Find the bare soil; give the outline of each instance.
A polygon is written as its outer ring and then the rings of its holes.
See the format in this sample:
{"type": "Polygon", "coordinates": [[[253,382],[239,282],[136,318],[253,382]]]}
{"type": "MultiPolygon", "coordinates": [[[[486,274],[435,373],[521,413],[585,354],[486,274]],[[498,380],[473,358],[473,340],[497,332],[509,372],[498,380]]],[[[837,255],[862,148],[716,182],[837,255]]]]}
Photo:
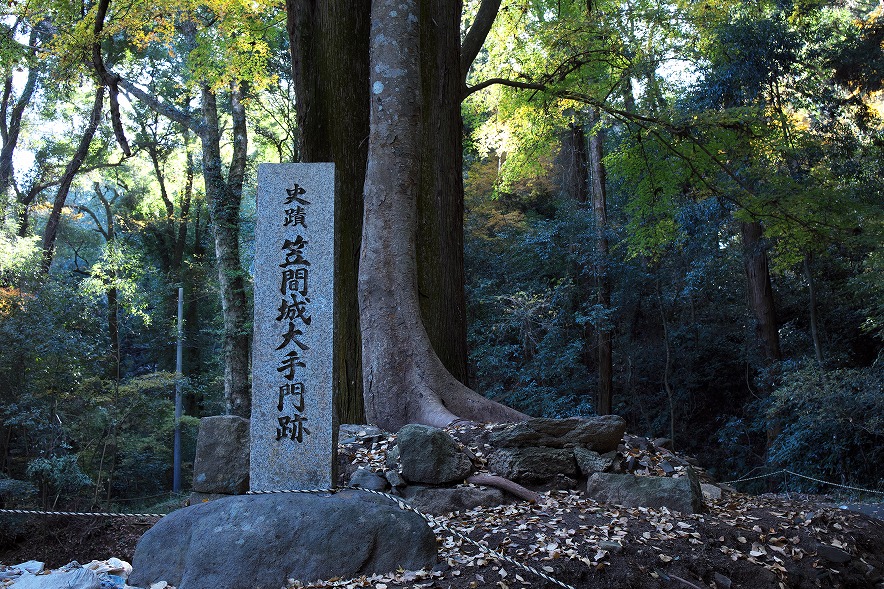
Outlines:
{"type": "MultiPolygon", "coordinates": [[[[571,587],[601,589],[713,588],[780,589],[803,588],[884,589],[884,521],[862,513],[840,509],[824,497],[727,493],[718,501],[709,502],[706,513],[685,515],[663,509],[629,508],[600,504],[573,490],[544,489],[535,505],[520,501],[435,518],[440,549],[438,565],[432,570],[408,571],[350,579],[336,579],[307,584],[292,582],[291,587],[342,588],[502,589],[571,587]],[[497,551],[562,583],[554,583],[512,563],[498,560],[491,553],[497,551]],[[481,549],[444,528],[448,527],[482,545],[481,549]]],[[[137,519],[0,515],[0,556],[0,564],[10,565],[33,559],[46,562],[48,567],[59,567],[73,560],[83,563],[115,557],[131,562],[138,539],[157,520],[137,519]]],[[[381,469],[391,437],[342,452],[352,467],[363,466],[381,469]]],[[[644,461],[653,466],[651,458],[639,455],[644,461]]]]}

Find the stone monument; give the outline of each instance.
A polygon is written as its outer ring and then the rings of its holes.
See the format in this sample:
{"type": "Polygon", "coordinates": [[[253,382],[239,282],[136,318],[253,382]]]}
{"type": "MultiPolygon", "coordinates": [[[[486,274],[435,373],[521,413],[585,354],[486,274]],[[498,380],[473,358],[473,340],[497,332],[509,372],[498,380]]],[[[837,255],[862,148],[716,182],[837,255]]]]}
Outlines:
{"type": "Polygon", "coordinates": [[[254,321],[250,472],[250,488],[254,491],[329,488],[335,484],[337,422],[333,400],[334,202],[334,164],[261,164],[258,170],[257,221],[255,235],[254,321]]]}

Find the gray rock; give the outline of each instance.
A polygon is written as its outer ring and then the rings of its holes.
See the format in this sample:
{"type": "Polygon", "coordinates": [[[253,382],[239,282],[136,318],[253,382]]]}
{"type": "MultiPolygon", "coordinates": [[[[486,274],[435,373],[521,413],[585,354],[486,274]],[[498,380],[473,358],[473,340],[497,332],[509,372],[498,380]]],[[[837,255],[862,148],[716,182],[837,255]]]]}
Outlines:
{"type": "Polygon", "coordinates": [[[707,483],[700,483],[701,491],[703,495],[704,499],[713,501],[721,499],[722,495],[722,489],[715,485],[707,483]]]}
{"type": "Polygon", "coordinates": [[[572,450],[580,472],[583,476],[588,476],[596,472],[606,472],[611,466],[614,460],[610,457],[603,457],[596,452],[580,447],[576,447],[572,450]]]}
{"type": "Polygon", "coordinates": [[[384,475],[386,479],[393,488],[404,487],[407,483],[399,473],[398,471],[394,470],[387,470],[384,475]]]}
{"type": "Polygon", "coordinates": [[[193,490],[200,493],[243,494],[249,490],[249,461],[250,443],[249,420],[241,417],[230,415],[208,417],[201,419],[193,468],[193,490]]]}
{"type": "Polygon", "coordinates": [[[37,574],[42,573],[45,567],[44,562],[34,560],[30,560],[16,565],[13,565],[12,568],[17,569],[22,572],[26,573],[37,574]]]}
{"type": "Polygon", "coordinates": [[[676,469],[667,461],[662,461],[659,465],[665,474],[671,474],[675,473],[676,469]]]}
{"type": "Polygon", "coordinates": [[[493,444],[500,447],[521,447],[542,446],[556,448],[567,448],[582,446],[600,453],[616,450],[622,439],[626,426],[622,417],[610,415],[587,418],[573,418],[559,419],[537,418],[514,424],[492,433],[490,439],[493,444]]]}
{"type": "Polygon", "coordinates": [[[339,427],[339,443],[344,444],[357,442],[360,443],[367,441],[374,441],[383,437],[387,434],[376,426],[371,425],[351,424],[341,424],[339,427]]]}
{"type": "Polygon", "coordinates": [[[713,574],[713,579],[717,587],[719,587],[722,589],[731,589],[732,585],[731,579],[726,576],[717,572],[713,574]]]}
{"type": "Polygon", "coordinates": [[[212,501],[223,498],[230,497],[230,494],[210,493],[206,493],[192,492],[188,499],[188,505],[194,505],[207,502],[212,501]]]}
{"type": "Polygon", "coordinates": [[[615,541],[611,541],[603,540],[598,542],[598,548],[602,550],[606,550],[612,554],[619,554],[623,552],[624,547],[622,543],[615,541]]]}
{"type": "Polygon", "coordinates": [[[407,503],[419,511],[433,515],[439,515],[481,507],[501,505],[506,501],[503,492],[498,489],[482,487],[458,487],[450,488],[417,486],[408,486],[403,495],[407,503]]]}
{"type": "Polygon", "coordinates": [[[409,424],[400,429],[397,436],[403,475],[408,481],[420,483],[437,484],[444,484],[461,481],[472,472],[472,463],[467,455],[461,451],[452,436],[438,428],[416,424],[409,424]]]}
{"type": "Polygon", "coordinates": [[[664,507],[684,513],[696,513],[704,510],[699,482],[692,470],[687,469],[688,476],[676,478],[649,476],[637,476],[626,474],[594,473],[587,481],[587,496],[600,502],[618,504],[630,507],[646,507],[657,508],[664,507]]]}
{"type": "Polygon", "coordinates": [[[564,475],[568,477],[577,477],[577,465],[572,450],[542,447],[529,447],[527,448],[501,448],[492,453],[488,458],[488,466],[491,471],[517,482],[542,482],[554,480],[557,475],[564,475]]]}
{"type": "Polygon", "coordinates": [[[395,446],[387,451],[385,458],[385,465],[389,469],[394,470],[398,468],[400,453],[399,446],[395,446]]]}
{"type": "Polygon", "coordinates": [[[434,566],[437,548],[435,536],[425,521],[416,514],[404,511],[387,499],[358,491],[343,491],[334,495],[286,494],[235,496],[178,510],[164,517],[142,537],[136,548],[129,585],[148,587],[154,582],[165,581],[181,589],[278,589],[290,578],[305,581],[390,572],[400,567],[411,570],[434,566]]]}
{"type": "Polygon", "coordinates": [[[653,439],[653,443],[655,447],[671,450],[673,446],[672,440],[668,438],[659,438],[653,439]]]}
{"type": "Polygon", "coordinates": [[[386,479],[366,468],[359,468],[352,476],[349,482],[349,486],[355,487],[359,487],[371,490],[380,491],[386,491],[388,488],[388,483],[386,479]]]}
{"type": "Polygon", "coordinates": [[[100,579],[93,571],[83,568],[77,568],[62,572],[55,572],[45,575],[39,575],[25,574],[11,586],[15,589],[100,589],[100,579]]]}

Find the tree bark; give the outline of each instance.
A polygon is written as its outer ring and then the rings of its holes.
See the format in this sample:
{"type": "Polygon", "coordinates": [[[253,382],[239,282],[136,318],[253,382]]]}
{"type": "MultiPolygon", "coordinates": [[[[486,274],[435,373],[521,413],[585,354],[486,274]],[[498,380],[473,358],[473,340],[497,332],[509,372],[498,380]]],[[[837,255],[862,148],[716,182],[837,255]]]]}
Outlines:
{"type": "Polygon", "coordinates": [[[224,323],[224,348],[225,368],[224,387],[226,410],[228,414],[250,417],[251,395],[249,384],[249,353],[251,340],[249,311],[245,291],[244,273],[240,264],[239,237],[239,220],[242,185],[246,159],[245,113],[238,99],[239,88],[234,87],[231,93],[231,112],[233,124],[234,146],[227,179],[224,178],[220,147],[220,131],[215,93],[204,86],[201,92],[203,123],[201,137],[203,156],[203,175],[213,230],[224,323]]]}
{"type": "Polygon", "coordinates": [[[562,177],[562,190],[566,196],[580,204],[587,204],[589,192],[588,179],[589,175],[587,143],[582,123],[572,122],[564,133],[562,158],[564,166],[562,177]]]}
{"type": "Polygon", "coordinates": [[[812,267],[812,257],[810,253],[806,253],[804,257],[803,264],[806,279],[808,284],[809,306],[809,313],[811,334],[816,360],[818,364],[823,365],[823,355],[821,342],[819,332],[815,282],[813,278],[812,267]]]}
{"type": "MultiPolygon", "coordinates": [[[[31,64],[24,87],[10,110],[8,110],[9,101],[12,96],[12,75],[5,80],[2,104],[0,111],[0,135],[2,135],[2,149],[0,149],[0,194],[4,199],[3,204],[5,208],[7,193],[13,182],[13,156],[20,134],[24,111],[30,102],[36,88],[38,68],[31,64]]],[[[36,46],[38,26],[31,29],[29,41],[30,46],[36,46]]]]}
{"type": "Polygon", "coordinates": [[[741,232],[743,240],[744,268],[747,280],[747,288],[750,308],[754,316],[756,338],[761,352],[767,361],[781,360],[781,354],[775,306],[766,249],[763,242],[763,227],[760,221],[741,222],[741,232]]]}
{"type": "Polygon", "coordinates": [[[336,365],[334,369],[335,404],[342,423],[364,423],[359,312],[357,296],[357,277],[363,213],[362,191],[365,178],[369,116],[368,48],[370,13],[370,3],[363,0],[286,0],[287,20],[298,109],[299,151],[302,162],[334,162],[336,171],[335,186],[335,280],[337,285],[334,307],[336,365]]]}
{"type": "Polygon", "coordinates": [[[421,101],[419,0],[375,0],[372,4],[370,54],[371,90],[368,160],[364,191],[364,215],[358,286],[361,322],[366,418],[382,427],[393,430],[413,421],[442,427],[460,418],[505,421],[523,419],[524,415],[475,394],[456,380],[446,369],[434,351],[422,322],[418,293],[418,273],[416,252],[417,208],[421,165],[421,101]]]}
{"type": "Polygon", "coordinates": [[[52,261],[62,212],[74,178],[84,162],[93,138],[100,121],[105,91],[104,86],[98,85],[95,92],[95,96],[89,120],[74,154],[71,160],[67,165],[53,203],[53,207],[47,220],[42,242],[43,256],[42,268],[44,273],[48,274],[52,261]]]}
{"type": "MultiPolygon", "coordinates": [[[[595,221],[596,260],[597,302],[602,309],[609,310],[611,303],[611,287],[608,271],[609,246],[607,235],[608,229],[606,205],[606,170],[603,162],[604,138],[601,129],[595,129],[590,138],[590,160],[592,168],[592,181],[593,206],[595,221]]],[[[612,331],[607,325],[597,327],[597,340],[599,375],[598,399],[596,411],[601,415],[611,414],[613,394],[612,331]]],[[[600,118],[598,111],[594,111],[591,123],[596,127],[600,118]]]]}
{"type": "Polygon", "coordinates": [[[417,205],[418,216],[417,249],[418,285],[422,318],[434,349],[449,372],[462,383],[467,384],[467,338],[463,230],[464,200],[463,173],[463,126],[461,114],[462,74],[460,36],[461,1],[420,0],[420,73],[423,108],[419,144],[421,163],[417,205]]]}

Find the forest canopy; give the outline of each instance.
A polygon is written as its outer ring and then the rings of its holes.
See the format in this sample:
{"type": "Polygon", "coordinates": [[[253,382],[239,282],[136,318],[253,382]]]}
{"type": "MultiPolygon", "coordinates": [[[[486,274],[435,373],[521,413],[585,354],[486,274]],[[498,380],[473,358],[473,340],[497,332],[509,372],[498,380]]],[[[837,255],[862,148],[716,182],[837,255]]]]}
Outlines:
{"type": "MultiPolygon", "coordinates": [[[[678,450],[697,455],[722,478],[734,478],[758,467],[791,468],[816,477],[882,489],[884,390],[884,17],[879,3],[708,1],[466,0],[450,22],[456,47],[445,57],[462,76],[449,87],[431,57],[443,44],[441,33],[421,29],[419,46],[424,98],[417,236],[417,283],[422,319],[441,362],[454,378],[484,396],[531,416],[622,414],[633,434],[670,438],[678,450]],[[433,266],[434,253],[453,247],[456,254],[433,266]],[[457,120],[430,119],[447,108],[457,120]]],[[[368,140],[360,127],[325,129],[303,95],[308,74],[292,65],[309,52],[309,35],[298,35],[300,0],[174,0],[169,2],[36,0],[6,4],[0,22],[0,191],[0,477],[29,481],[45,505],[61,501],[111,502],[160,494],[171,488],[175,384],[184,386],[184,455],[192,456],[198,418],[226,412],[248,416],[248,375],[257,163],[317,160],[322,132],[360,152],[368,140]],[[184,287],[184,379],[175,375],[177,287],[184,287]]],[[[364,419],[361,374],[347,374],[339,409],[345,422],[364,419]]],[[[353,309],[363,206],[359,173],[351,225],[353,309]]],[[[347,369],[360,366],[358,319],[347,314],[349,349],[347,369]]],[[[355,107],[335,101],[318,108],[332,119],[355,107]]],[[[367,44],[346,49],[361,54],[368,72],[367,44]]]]}

